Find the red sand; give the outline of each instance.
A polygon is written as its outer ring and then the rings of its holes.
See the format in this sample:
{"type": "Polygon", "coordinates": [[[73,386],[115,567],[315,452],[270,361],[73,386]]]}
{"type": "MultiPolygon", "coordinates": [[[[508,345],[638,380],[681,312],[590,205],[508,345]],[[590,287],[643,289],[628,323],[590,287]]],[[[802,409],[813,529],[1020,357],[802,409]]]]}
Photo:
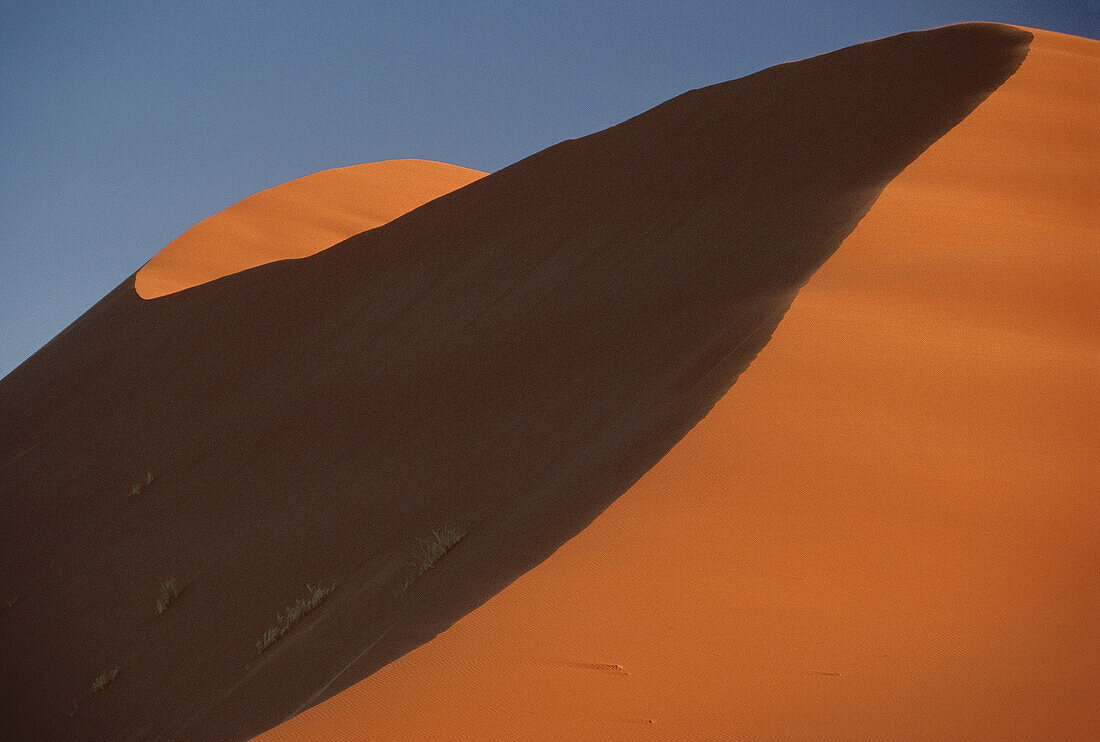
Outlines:
{"type": "Polygon", "coordinates": [[[142,298],[153,299],[244,270],[278,260],[300,258],[312,255],[352,236],[388,222],[429,201],[483,177],[485,173],[453,165],[429,161],[408,159],[370,163],[321,171],[260,192],[200,222],[165,247],[136,273],[134,288],[142,298]]]}
{"type": "Polygon", "coordinates": [[[1092,740],[1100,738],[1100,628],[1097,624],[1100,525],[1100,417],[1100,190],[1100,43],[1038,31],[1024,65],[1004,86],[890,184],[862,223],[798,296],[768,346],[709,415],[618,501],[548,559],[443,634],[339,695],[256,739],[265,742],[313,740],[510,739],[1092,740]]]}

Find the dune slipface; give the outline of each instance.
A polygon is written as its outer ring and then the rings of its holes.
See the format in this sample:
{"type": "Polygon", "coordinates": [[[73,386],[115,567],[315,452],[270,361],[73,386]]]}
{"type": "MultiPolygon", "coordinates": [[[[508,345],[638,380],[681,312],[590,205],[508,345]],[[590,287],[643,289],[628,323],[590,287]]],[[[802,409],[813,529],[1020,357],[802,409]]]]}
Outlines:
{"type": "MultiPolygon", "coordinates": [[[[763,346],[798,290],[848,235],[891,179],[967,115],[1020,66],[1032,34],[1004,26],[968,25],[894,37],[691,92],[604,132],[562,143],[310,257],[265,264],[146,302],[127,280],[0,384],[3,591],[14,598],[2,615],[9,665],[3,685],[3,731],[24,736],[232,740],[255,734],[353,684],[430,639],[554,552],[642,476],[709,411],[763,346]],[[255,643],[308,584],[336,585],[325,601],[258,657],[255,643]],[[422,574],[413,563],[422,539],[449,527],[465,537],[422,574]],[[158,586],[168,575],[179,579],[184,591],[161,616],[153,608],[158,586]],[[119,671],[97,694],[88,687],[104,670],[119,671]]],[[[579,659],[580,669],[616,671],[615,662],[579,659]]]]}

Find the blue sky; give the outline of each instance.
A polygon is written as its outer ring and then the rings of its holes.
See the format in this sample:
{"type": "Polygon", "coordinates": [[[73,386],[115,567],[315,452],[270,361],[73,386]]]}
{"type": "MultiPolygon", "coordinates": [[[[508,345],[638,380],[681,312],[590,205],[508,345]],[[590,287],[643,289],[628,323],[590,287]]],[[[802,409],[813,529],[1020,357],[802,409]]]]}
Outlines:
{"type": "Polygon", "coordinates": [[[404,2],[66,2],[6,0],[0,7],[0,374],[5,375],[192,224],[257,191],[324,168],[412,156],[493,171],[559,141],[605,128],[689,89],[742,76],[772,65],[892,34],[967,20],[1000,21],[1098,38],[1100,17],[1088,0],[997,2],[648,2],[642,3],[404,2]]]}

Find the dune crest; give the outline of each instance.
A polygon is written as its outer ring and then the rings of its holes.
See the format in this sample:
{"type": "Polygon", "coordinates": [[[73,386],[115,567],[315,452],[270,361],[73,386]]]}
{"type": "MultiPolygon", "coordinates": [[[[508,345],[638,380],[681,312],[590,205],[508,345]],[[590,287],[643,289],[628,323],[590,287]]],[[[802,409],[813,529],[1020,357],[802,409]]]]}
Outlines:
{"type": "Polygon", "coordinates": [[[361,232],[385,224],[427,202],[485,176],[480,171],[432,161],[406,159],[363,164],[321,171],[259,192],[193,226],[161,250],[134,277],[134,290],[144,299],[157,298],[273,261],[307,257],[361,232]]]}
{"type": "Polygon", "coordinates": [[[1100,124],[1100,42],[1038,31],[1019,72],[891,182],[862,222],[800,292],[769,344],[717,406],[645,476],[573,540],[449,630],[349,689],[257,738],[256,742],[434,739],[601,740],[743,739],[1088,740],[1100,738],[1100,718],[1090,700],[1100,682],[1094,646],[1100,516],[1097,415],[1100,410],[1100,235],[1097,151],[1100,124]],[[613,678],[584,662],[623,668],[613,678]]]}
{"type": "MultiPolygon", "coordinates": [[[[4,615],[6,640],[15,644],[0,723],[13,736],[236,740],[262,731],[366,677],[436,636],[555,552],[652,468],[723,396],[768,340],[799,289],[849,234],[889,182],[1011,76],[1026,56],[1031,34],[1007,26],[972,24],[892,37],[684,94],[615,127],[555,146],[310,257],[272,262],[146,302],[124,283],[0,383],[0,487],[18,495],[0,501],[2,594],[19,597],[4,615]],[[283,613],[323,587],[324,599],[287,629],[283,613]],[[151,610],[157,589],[172,576],[180,592],[162,616],[151,610]],[[86,688],[106,671],[111,683],[92,695],[86,688]],[[257,656],[274,625],[279,639],[257,656]]],[[[550,657],[552,668],[617,682],[639,677],[639,668],[618,656],[550,657]]]]}

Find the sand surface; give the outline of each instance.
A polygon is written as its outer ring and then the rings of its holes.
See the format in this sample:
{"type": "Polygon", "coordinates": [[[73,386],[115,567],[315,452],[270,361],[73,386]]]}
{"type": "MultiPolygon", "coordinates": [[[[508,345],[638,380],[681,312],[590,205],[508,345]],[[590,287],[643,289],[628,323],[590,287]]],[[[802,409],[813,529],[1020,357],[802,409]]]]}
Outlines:
{"type": "Polygon", "coordinates": [[[555,554],[439,637],[257,740],[514,739],[1087,740],[1100,738],[1100,624],[1100,498],[1100,220],[1100,43],[1038,31],[1023,66],[1008,82],[892,182],[854,232],[801,292],[765,349],[712,411],[630,490],[555,554]]]}
{"type": "MultiPolygon", "coordinates": [[[[1053,698],[1067,706],[1050,723],[1081,726],[1087,646],[1068,629],[1083,629],[1091,502],[1083,490],[1093,346],[1068,288],[1036,289],[1025,312],[984,310],[1019,299],[1015,274],[1000,252],[986,263],[991,283],[947,302],[934,277],[949,285],[999,230],[1037,208],[1072,209],[1073,199],[1002,204],[1007,217],[980,217],[972,256],[946,237],[936,253],[935,210],[897,201],[905,216],[869,216],[780,327],[775,346],[726,394],[765,345],[796,294],[850,234],[889,183],[1014,75],[1032,34],[986,23],[898,36],[690,92],[603,132],[564,142],[313,255],[246,268],[146,301],[128,279],[0,384],[0,514],[1,738],[245,740],[369,677],[366,693],[301,718],[298,736],[332,738],[342,719],[363,739],[663,736],[848,738],[894,726],[914,735],[967,723],[994,734],[1053,698]],[[311,584],[334,590],[277,643],[257,654],[257,640],[311,584]],[[451,526],[465,536],[428,571],[414,570],[422,539],[451,526]],[[1061,344],[1017,326],[1040,318],[1079,329],[1061,344]],[[162,616],[153,610],[159,585],[174,576],[183,592],[162,616]],[[855,247],[879,218],[891,240],[855,247]],[[923,251],[951,258],[936,271],[915,260],[923,251]],[[112,668],[111,683],[93,694],[88,686],[112,668]],[[905,276],[933,290],[902,292],[905,276]]],[[[1095,284],[1072,220],[1061,220],[1056,251],[1013,242],[1020,265],[1040,274],[1052,255],[1065,255],[1073,287],[1095,284]]],[[[1032,86],[1048,94],[1079,70],[1072,59],[1032,86]]],[[[1007,126],[994,116],[997,144],[980,150],[1002,163],[1007,126]]],[[[1079,161],[1048,176],[1095,179],[1079,161]]],[[[979,173],[977,153],[967,149],[966,178],[979,173]]],[[[965,182],[952,161],[947,182],[965,182]]]]}
{"type": "Polygon", "coordinates": [[[461,187],[485,175],[478,171],[438,162],[406,159],[363,164],[321,171],[260,192],[200,222],[158,252],[135,276],[134,288],[142,298],[153,299],[270,262],[307,257],[359,233],[388,222],[437,197],[461,187]]]}

